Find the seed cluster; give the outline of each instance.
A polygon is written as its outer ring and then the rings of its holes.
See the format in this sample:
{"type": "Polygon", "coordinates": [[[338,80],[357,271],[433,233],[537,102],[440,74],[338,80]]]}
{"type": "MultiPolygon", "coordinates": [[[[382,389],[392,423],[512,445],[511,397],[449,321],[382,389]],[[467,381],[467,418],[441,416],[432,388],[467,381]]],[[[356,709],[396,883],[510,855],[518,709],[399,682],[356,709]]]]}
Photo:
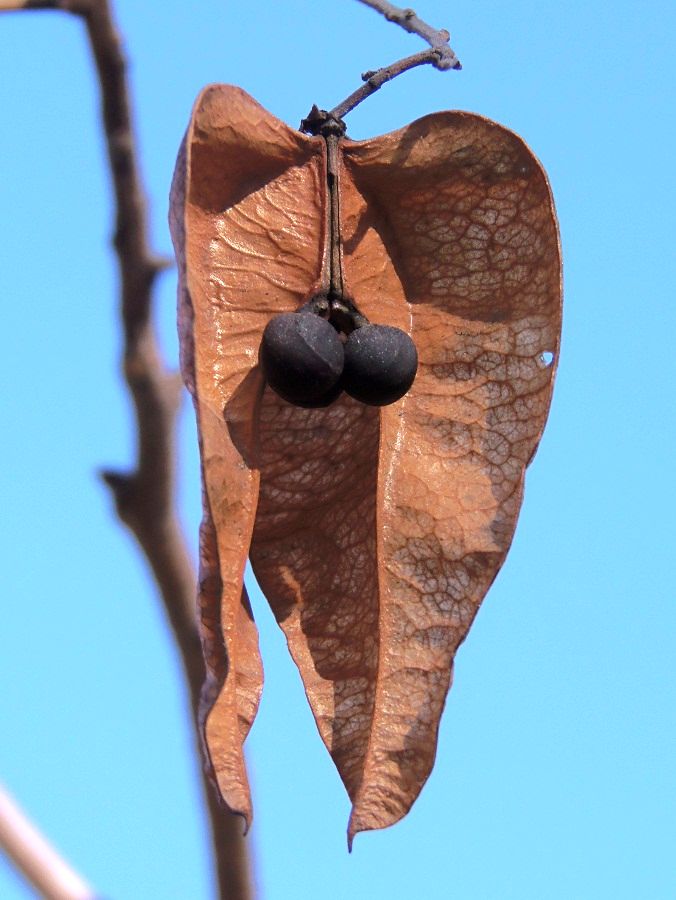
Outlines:
{"type": "Polygon", "coordinates": [[[359,323],[347,335],[329,318],[322,317],[310,302],[298,312],[276,315],[264,329],[259,358],[270,387],[284,399],[300,407],[323,407],[329,405],[343,392],[368,405],[383,406],[399,400],[412,385],[417,369],[417,353],[414,343],[404,331],[392,326],[371,324],[358,316],[359,323]]]}
{"type": "Polygon", "coordinates": [[[327,214],[322,276],[323,289],[296,312],[275,316],[265,328],[260,349],[261,364],[270,387],[289,402],[302,407],[324,407],[333,402],[343,391],[365,404],[379,406],[390,404],[401,398],[410,389],[416,374],[418,361],[416,348],[410,336],[394,326],[371,324],[345,293],[342,247],[339,144],[345,132],[345,123],[317,110],[316,121],[305,120],[301,127],[324,138],[326,145],[326,168],[325,195],[327,214]]]}

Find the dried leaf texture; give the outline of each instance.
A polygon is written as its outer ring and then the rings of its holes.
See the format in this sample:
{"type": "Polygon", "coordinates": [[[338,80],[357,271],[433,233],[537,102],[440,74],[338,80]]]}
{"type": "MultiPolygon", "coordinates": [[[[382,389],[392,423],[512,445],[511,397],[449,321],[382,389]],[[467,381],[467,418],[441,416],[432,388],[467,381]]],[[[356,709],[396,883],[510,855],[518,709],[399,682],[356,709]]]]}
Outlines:
{"type": "MultiPolygon", "coordinates": [[[[413,334],[421,364],[412,390],[400,402],[380,410],[344,397],[326,409],[304,410],[289,405],[261,386],[255,364],[260,335],[269,317],[304,303],[319,281],[326,215],[324,144],[294,133],[235,88],[213,87],[198,101],[188,142],[188,200],[185,205],[187,310],[184,316],[184,366],[194,371],[205,486],[204,571],[217,569],[225,610],[218,620],[213,606],[218,591],[203,592],[205,631],[219,621],[227,648],[214,672],[221,693],[207,720],[207,743],[215,760],[209,723],[225,747],[235,708],[254,713],[253,694],[229,686],[240,655],[231,623],[239,602],[243,556],[250,537],[252,568],[289,642],[320,731],[353,801],[349,833],[390,825],[406,814],[429,774],[434,759],[439,719],[451,677],[453,658],[507,552],[520,506],[525,468],[535,451],[547,415],[555,366],[542,359],[545,352],[557,357],[560,325],[560,264],[557,231],[549,189],[540,165],[518,137],[490,121],[465,113],[439,113],[372,141],[342,143],[343,249],[347,289],[372,322],[393,324],[413,334]]],[[[221,754],[219,784],[232,780],[233,757],[221,754]]]]}
{"type": "Polygon", "coordinates": [[[508,550],[519,509],[525,468],[535,450],[549,407],[554,366],[544,364],[543,351],[557,352],[560,323],[560,265],[557,232],[548,185],[539,164],[517,136],[475,115],[445,113],[427,117],[396,133],[365,142],[343,144],[342,201],[346,284],[360,309],[374,322],[393,324],[413,334],[421,364],[412,390],[400,403],[375,411],[345,397],[326,410],[298,410],[265,391],[261,412],[261,490],[250,558],[256,575],[286,633],[322,735],[354,804],[348,833],[390,825],[406,814],[429,774],[434,760],[439,719],[451,679],[453,658],[508,550]]]}
{"type": "Polygon", "coordinates": [[[347,282],[368,316],[377,319],[382,296],[406,308],[421,364],[413,388],[400,405],[381,411],[376,527],[380,647],[374,707],[361,782],[355,798],[349,833],[388,825],[406,813],[430,773],[434,759],[439,719],[451,678],[453,658],[509,548],[521,502],[525,468],[535,452],[548,413],[554,371],[544,354],[558,355],[561,308],[561,282],[558,234],[549,186],[539,163],[518,136],[481,117],[463,113],[441,113],[426,117],[393,134],[344,147],[345,168],[354,187],[345,228],[347,282]],[[378,270],[368,263],[373,257],[383,260],[378,270]]]}
{"type": "Polygon", "coordinates": [[[198,422],[203,484],[203,521],[201,526],[199,604],[201,632],[208,673],[202,700],[203,737],[220,791],[229,808],[251,820],[251,804],[242,746],[255,715],[261,691],[262,675],[256,630],[242,583],[256,508],[259,476],[256,464],[257,414],[263,384],[256,366],[262,329],[273,314],[297,308],[299,298],[309,292],[320,273],[323,226],[320,183],[322,144],[296,133],[267,113],[239,88],[211,85],[199,96],[176,168],[172,194],[170,222],[179,265],[179,323],[182,371],[194,399],[198,422]]]}

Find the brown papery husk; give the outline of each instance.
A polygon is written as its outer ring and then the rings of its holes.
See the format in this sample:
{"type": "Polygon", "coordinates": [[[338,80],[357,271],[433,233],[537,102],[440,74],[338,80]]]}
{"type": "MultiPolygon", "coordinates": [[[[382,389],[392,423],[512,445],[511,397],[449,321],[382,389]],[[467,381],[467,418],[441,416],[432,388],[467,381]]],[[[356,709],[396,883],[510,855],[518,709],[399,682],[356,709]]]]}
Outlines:
{"type": "Polygon", "coordinates": [[[388,826],[405,815],[431,772],[439,720],[451,679],[453,658],[510,546],[522,497],[524,472],[537,447],[549,408],[561,325],[561,282],[558,234],[549,185],[541,166],[520,138],[493,122],[469,113],[433,113],[394,133],[361,142],[341,141],[342,238],[346,288],[372,322],[398,326],[414,337],[420,361],[415,383],[403,400],[384,408],[367,407],[344,395],[326,409],[299,410],[264,388],[256,362],[261,333],[271,315],[299,308],[320,284],[326,222],[324,141],[295,133],[235,87],[211,86],[198,99],[187,140],[185,238],[173,230],[183,264],[182,339],[184,372],[193,389],[200,428],[205,510],[202,582],[218,583],[201,594],[205,650],[213,656],[205,705],[206,741],[222,793],[230,806],[245,812],[246,780],[240,748],[256,709],[260,683],[255,633],[240,585],[248,545],[255,574],[287,638],[320,731],[353,802],[349,840],[359,831],[388,826]]]}

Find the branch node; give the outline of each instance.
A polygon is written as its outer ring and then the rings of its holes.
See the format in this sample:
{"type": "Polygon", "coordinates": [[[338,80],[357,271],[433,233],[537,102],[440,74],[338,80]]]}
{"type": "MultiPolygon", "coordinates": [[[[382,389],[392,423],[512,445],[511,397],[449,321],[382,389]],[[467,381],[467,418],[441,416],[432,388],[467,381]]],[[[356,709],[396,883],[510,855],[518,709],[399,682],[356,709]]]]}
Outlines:
{"type": "Polygon", "coordinates": [[[126,523],[129,511],[133,504],[133,498],[135,493],[136,483],[136,479],[135,475],[123,472],[111,470],[103,470],[99,473],[103,482],[107,485],[110,490],[114,500],[116,509],[120,519],[126,523]]]}
{"type": "Polygon", "coordinates": [[[174,417],[179,410],[184,388],[183,380],[180,372],[175,370],[166,372],[163,386],[166,400],[171,416],[174,417]]]}
{"type": "MultiPolygon", "coordinates": [[[[365,4],[379,12],[385,19],[398,25],[408,32],[416,34],[429,43],[430,49],[399,60],[392,64],[376,70],[368,70],[362,73],[361,78],[364,85],[335,107],[326,115],[342,123],[343,117],[384,84],[411,68],[425,64],[430,64],[440,71],[462,69],[461,65],[450,45],[450,32],[445,29],[436,30],[420,19],[412,8],[399,8],[391,4],[386,0],[360,0],[365,4]]],[[[315,111],[320,112],[315,106],[308,117],[301,122],[301,130],[313,134],[320,133],[314,117],[315,111]]]]}
{"type": "Polygon", "coordinates": [[[149,261],[156,274],[159,274],[165,271],[173,269],[175,265],[175,261],[174,258],[163,254],[152,254],[149,261]]]}
{"type": "Polygon", "coordinates": [[[330,135],[335,135],[342,138],[346,131],[346,126],[341,117],[335,114],[335,110],[330,112],[319,108],[314,103],[306,118],[302,119],[300,125],[300,130],[306,133],[316,136],[320,135],[326,137],[330,135]]]}

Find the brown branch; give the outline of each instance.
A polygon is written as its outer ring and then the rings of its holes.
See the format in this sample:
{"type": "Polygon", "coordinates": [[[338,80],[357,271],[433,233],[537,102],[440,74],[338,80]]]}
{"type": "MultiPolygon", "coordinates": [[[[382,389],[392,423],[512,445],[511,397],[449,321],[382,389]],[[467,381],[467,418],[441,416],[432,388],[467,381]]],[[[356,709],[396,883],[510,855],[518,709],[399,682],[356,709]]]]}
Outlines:
{"type": "Polygon", "coordinates": [[[396,7],[385,0],[358,0],[382,14],[387,20],[399,25],[410,33],[414,33],[426,40],[430,45],[430,49],[409,56],[379,69],[363,73],[361,77],[365,83],[330,111],[321,110],[314,106],[306,118],[301,121],[300,130],[317,136],[329,121],[337,123],[345,133],[343,118],[349,112],[392,79],[417,66],[429,64],[440,70],[461,69],[461,63],[449,44],[451,34],[445,29],[440,30],[434,29],[417,16],[413,9],[396,7]]]}
{"type": "Polygon", "coordinates": [[[369,96],[381,88],[384,84],[406,71],[419,65],[428,64],[436,65],[438,51],[432,49],[423,51],[400,60],[390,65],[373,72],[364,73],[362,77],[364,84],[329,112],[329,116],[339,120],[369,96]]]}
{"type": "Polygon", "coordinates": [[[404,28],[407,32],[416,34],[428,42],[431,48],[439,52],[438,62],[433,63],[437,68],[444,69],[453,68],[457,69],[462,67],[455,54],[448,44],[450,37],[450,33],[446,29],[436,30],[418,17],[414,10],[407,8],[399,8],[384,0],[358,0],[381,14],[388,20],[404,28]]]}
{"type": "MultiPolygon", "coordinates": [[[[103,121],[116,206],[116,223],[113,243],[117,254],[120,282],[120,309],[124,340],[123,372],[134,404],[138,439],[136,469],[130,473],[104,472],[103,477],[113,493],[119,517],[137,539],[157,584],[181,657],[189,688],[194,722],[197,726],[197,709],[205,672],[196,619],[195,596],[195,574],[175,510],[175,428],[181,389],[179,376],[163,367],[152,323],[152,292],[158,273],[168,265],[149,248],[146,206],[139,170],[131,118],[130,97],[121,42],[106,0],[0,0],[0,10],[53,9],[72,13],[84,19],[100,84],[103,121]]],[[[232,900],[247,900],[251,895],[249,865],[239,819],[221,806],[202,767],[203,788],[208,802],[220,897],[232,900]]]]}
{"type": "Polygon", "coordinates": [[[59,5],[53,0],[0,0],[0,11],[14,11],[30,9],[56,9],[59,5]]]}

